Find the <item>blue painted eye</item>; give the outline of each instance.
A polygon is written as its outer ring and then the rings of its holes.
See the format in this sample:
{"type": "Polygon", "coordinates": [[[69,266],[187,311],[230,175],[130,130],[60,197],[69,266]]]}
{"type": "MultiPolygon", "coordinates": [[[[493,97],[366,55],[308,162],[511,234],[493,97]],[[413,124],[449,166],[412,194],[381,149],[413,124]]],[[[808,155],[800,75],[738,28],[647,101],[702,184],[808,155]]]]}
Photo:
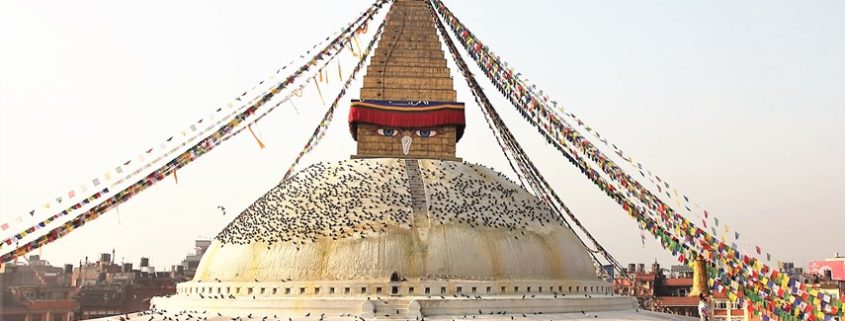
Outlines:
{"type": "Polygon", "coordinates": [[[398,133],[398,131],[394,129],[390,128],[379,128],[377,131],[377,133],[383,136],[396,136],[398,133]]]}
{"type": "Polygon", "coordinates": [[[417,136],[426,138],[427,137],[432,137],[437,135],[437,131],[433,130],[425,129],[421,130],[417,130],[416,133],[417,136]]]}

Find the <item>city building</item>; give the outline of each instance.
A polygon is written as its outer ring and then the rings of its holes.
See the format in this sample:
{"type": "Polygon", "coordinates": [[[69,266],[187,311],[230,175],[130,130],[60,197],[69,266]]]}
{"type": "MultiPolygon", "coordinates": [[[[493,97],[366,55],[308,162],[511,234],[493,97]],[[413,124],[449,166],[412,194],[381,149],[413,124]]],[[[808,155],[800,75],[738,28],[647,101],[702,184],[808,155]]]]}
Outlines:
{"type": "MultiPolygon", "coordinates": [[[[196,240],[193,254],[188,254],[182,262],[180,266],[185,277],[192,278],[194,275],[202,257],[205,252],[211,244],[211,240],[196,240]]],[[[180,268],[177,265],[176,269],[180,268]]]]}
{"type": "Polygon", "coordinates": [[[845,257],[839,255],[837,252],[833,258],[815,261],[811,261],[809,264],[808,273],[810,274],[819,276],[822,280],[845,281],[845,257]]]}
{"type": "MultiPolygon", "coordinates": [[[[699,316],[697,307],[699,303],[698,294],[694,288],[696,277],[694,269],[687,265],[674,265],[667,269],[662,269],[655,261],[650,271],[645,271],[645,264],[629,264],[627,276],[618,276],[614,281],[614,292],[623,295],[628,295],[636,297],[640,307],[649,310],[685,316],[695,317],[699,316]]],[[[748,321],[750,317],[740,305],[729,300],[727,296],[717,293],[712,295],[713,320],[722,321],[748,321]]]]}
{"type": "Polygon", "coordinates": [[[845,258],[838,253],[836,253],[833,258],[824,259],[810,262],[808,268],[808,273],[812,282],[810,286],[820,292],[840,300],[845,297],[845,258]]]}
{"type": "Polygon", "coordinates": [[[197,267],[192,261],[197,255],[201,256],[210,242],[206,240],[196,240],[193,254],[187,256],[183,263],[172,267],[170,272],[158,271],[150,264],[149,258],[141,258],[137,269],[130,263],[118,264],[114,262],[114,252],[101,254],[97,261],[89,262],[87,257],[76,266],[68,264],[63,267],[54,267],[37,255],[30,256],[26,262],[5,264],[0,269],[0,321],[64,321],[81,320],[118,315],[147,310],[150,308],[150,299],[157,296],[166,296],[176,293],[176,284],[190,279],[197,267]],[[188,270],[182,267],[187,261],[190,265],[188,270]],[[190,275],[182,272],[188,271],[190,275]]]}
{"type": "Polygon", "coordinates": [[[157,272],[155,268],[149,265],[149,258],[140,258],[139,269],[134,269],[132,263],[116,264],[113,260],[113,255],[102,253],[98,262],[86,262],[75,268],[73,272],[73,284],[79,287],[78,292],[79,309],[77,313],[78,318],[82,320],[93,318],[117,315],[146,310],[150,307],[150,298],[157,296],[169,295],[176,292],[176,283],[190,278],[182,274],[182,268],[172,268],[170,272],[163,271],[157,272]]]}
{"type": "Polygon", "coordinates": [[[71,285],[70,274],[71,267],[67,266],[63,268],[51,266],[47,261],[43,260],[37,255],[33,255],[24,263],[0,264],[0,316],[0,320],[9,321],[68,321],[75,320],[74,315],[79,306],[75,298],[77,289],[71,285]]]}

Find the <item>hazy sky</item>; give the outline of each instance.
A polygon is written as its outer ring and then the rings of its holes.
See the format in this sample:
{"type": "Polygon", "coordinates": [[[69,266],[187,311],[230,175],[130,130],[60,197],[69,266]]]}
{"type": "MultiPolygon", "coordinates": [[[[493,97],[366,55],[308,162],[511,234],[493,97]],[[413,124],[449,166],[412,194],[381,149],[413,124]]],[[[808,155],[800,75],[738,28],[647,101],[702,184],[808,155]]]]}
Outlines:
{"type": "MultiPolygon", "coordinates": [[[[803,263],[845,251],[845,211],[841,202],[845,175],[845,139],[841,133],[845,111],[845,1],[529,1],[452,0],[445,3],[494,50],[563,105],[730,226],[742,233],[741,246],[760,245],[778,259],[803,263]]],[[[223,105],[351,20],[370,3],[362,0],[280,1],[0,1],[0,223],[11,220],[137,156],[223,105]]],[[[116,249],[118,259],[136,263],[144,255],[161,269],[177,263],[192,249],[194,239],[212,237],[233,217],[278,182],[325,111],[311,86],[297,102],[300,113],[285,105],[258,124],[256,130],[268,147],[261,151],[247,132],[179,171],[179,184],[169,179],[43,250],[43,254],[54,264],[70,263],[116,249]],[[226,206],[226,217],[215,207],[226,206]]],[[[635,222],[538,136],[494,90],[487,92],[532,157],[578,217],[621,262],[672,261],[651,238],[643,248],[635,222]]],[[[468,126],[457,152],[463,159],[503,170],[508,167],[461,78],[453,71],[459,99],[467,102],[468,126]]],[[[326,138],[301,164],[347,159],[355,150],[345,122],[349,103],[343,103],[326,138]]],[[[323,89],[327,101],[336,96],[336,86],[323,89]]],[[[358,97],[358,81],[344,101],[358,97]]]]}

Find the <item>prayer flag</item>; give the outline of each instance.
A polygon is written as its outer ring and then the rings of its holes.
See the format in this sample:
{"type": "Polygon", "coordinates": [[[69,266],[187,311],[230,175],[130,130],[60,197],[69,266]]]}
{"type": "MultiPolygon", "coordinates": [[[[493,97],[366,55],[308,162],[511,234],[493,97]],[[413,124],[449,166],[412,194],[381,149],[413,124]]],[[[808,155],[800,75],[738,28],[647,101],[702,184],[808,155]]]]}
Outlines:
{"type": "Polygon", "coordinates": [[[4,224],[0,225],[0,229],[4,230],[4,231],[8,229],[9,227],[8,223],[2,223],[4,224]]]}

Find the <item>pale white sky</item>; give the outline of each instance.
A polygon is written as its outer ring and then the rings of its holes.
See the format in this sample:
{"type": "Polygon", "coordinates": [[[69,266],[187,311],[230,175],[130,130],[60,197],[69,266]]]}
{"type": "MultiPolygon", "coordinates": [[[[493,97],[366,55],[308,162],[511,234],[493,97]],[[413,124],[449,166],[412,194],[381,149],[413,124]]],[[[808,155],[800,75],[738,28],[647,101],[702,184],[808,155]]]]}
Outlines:
{"type": "MultiPolygon", "coordinates": [[[[756,2],[714,1],[462,1],[445,1],[461,19],[504,59],[600,132],[742,234],[741,246],[761,245],[778,259],[803,263],[845,251],[845,214],[840,199],[845,179],[842,127],[845,117],[845,3],[837,1],[778,1],[756,2]]],[[[0,1],[0,222],[12,220],[147,150],[223,105],[352,19],[370,1],[143,1],[0,1]]],[[[148,256],[161,269],[181,261],[197,237],[212,237],[241,210],[278,182],[324,112],[311,86],[297,102],[301,113],[282,107],[256,126],[268,148],[260,150],[246,132],[179,172],[179,184],[166,180],[107,215],[44,249],[44,256],[55,264],[70,263],[116,249],[118,261],[148,256]],[[215,208],[220,204],[228,209],[225,217],[215,208]]],[[[635,222],[552,149],[498,96],[493,101],[546,176],[594,235],[623,263],[672,260],[650,239],[643,248],[635,222]]],[[[455,79],[460,100],[467,102],[468,127],[457,153],[467,160],[504,170],[507,166],[461,78],[455,79]]],[[[303,163],[346,159],[355,150],[345,120],[349,105],[343,103],[326,138],[303,163]]],[[[323,91],[328,101],[337,93],[330,85],[323,91]]],[[[357,89],[343,99],[357,98],[357,89]]]]}

